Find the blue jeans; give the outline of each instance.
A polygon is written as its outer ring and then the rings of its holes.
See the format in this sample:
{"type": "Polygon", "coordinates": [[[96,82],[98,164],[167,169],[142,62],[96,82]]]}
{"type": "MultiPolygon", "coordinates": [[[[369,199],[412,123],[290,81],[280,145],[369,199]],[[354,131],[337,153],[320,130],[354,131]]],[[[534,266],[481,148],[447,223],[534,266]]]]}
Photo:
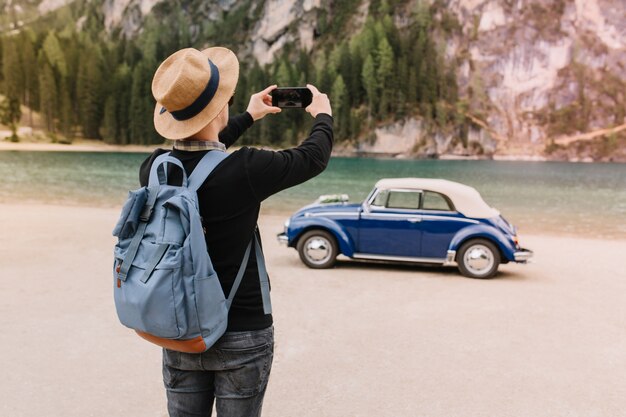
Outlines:
{"type": "Polygon", "coordinates": [[[207,351],[201,354],[182,353],[163,349],[163,376],[167,393],[169,417],[187,417],[196,416],[211,417],[214,400],[218,417],[255,417],[261,415],[262,404],[273,360],[274,335],[273,326],[261,330],[240,332],[227,332],[207,351]]]}

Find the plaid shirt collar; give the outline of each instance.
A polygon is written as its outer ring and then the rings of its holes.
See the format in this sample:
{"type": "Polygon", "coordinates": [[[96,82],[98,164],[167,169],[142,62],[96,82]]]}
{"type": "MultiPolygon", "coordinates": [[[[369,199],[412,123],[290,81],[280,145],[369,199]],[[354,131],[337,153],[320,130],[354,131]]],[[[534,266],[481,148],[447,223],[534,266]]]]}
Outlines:
{"type": "Polygon", "coordinates": [[[184,151],[193,151],[216,150],[224,151],[227,149],[223,143],[215,141],[191,140],[176,140],[172,148],[184,151]]]}

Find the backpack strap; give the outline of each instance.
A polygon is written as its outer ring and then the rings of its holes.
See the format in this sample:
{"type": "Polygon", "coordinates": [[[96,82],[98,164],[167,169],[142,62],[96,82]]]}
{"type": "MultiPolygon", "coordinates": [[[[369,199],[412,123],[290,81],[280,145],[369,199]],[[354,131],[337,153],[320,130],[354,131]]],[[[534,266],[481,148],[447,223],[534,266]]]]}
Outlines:
{"type": "Polygon", "coordinates": [[[174,157],[172,157],[170,151],[157,157],[153,162],[150,170],[149,181],[149,187],[154,187],[160,185],[167,185],[167,171],[163,165],[167,163],[172,163],[178,166],[181,170],[183,174],[183,186],[188,186],[188,180],[186,172],[183,165],[181,161],[174,157]]]}
{"type": "Polygon", "coordinates": [[[161,244],[155,251],[146,268],[143,275],[142,274],[141,282],[145,284],[148,281],[157,265],[161,260],[163,256],[170,246],[170,244],[161,244]]]}
{"type": "Polygon", "coordinates": [[[264,314],[272,314],[272,310],[270,297],[269,284],[269,280],[266,268],[264,257],[259,241],[255,233],[253,238],[255,245],[255,252],[257,263],[262,297],[264,312],[264,314]]]}
{"type": "Polygon", "coordinates": [[[200,188],[206,179],[220,162],[227,158],[229,154],[223,151],[217,150],[213,150],[206,153],[190,175],[188,183],[188,188],[195,192],[200,188]]]}
{"type": "Polygon", "coordinates": [[[243,259],[237,274],[228,297],[226,301],[226,306],[229,311],[235,295],[240,285],[242,280],[248,263],[252,242],[251,240],[244,254],[243,259]]]}
{"type": "Polygon", "coordinates": [[[264,314],[272,314],[269,287],[269,282],[263,254],[255,231],[252,239],[248,245],[241,264],[230,292],[226,304],[226,305],[229,310],[236,292],[241,284],[248,262],[253,241],[255,245],[255,253],[257,261],[263,304],[264,314]]]}

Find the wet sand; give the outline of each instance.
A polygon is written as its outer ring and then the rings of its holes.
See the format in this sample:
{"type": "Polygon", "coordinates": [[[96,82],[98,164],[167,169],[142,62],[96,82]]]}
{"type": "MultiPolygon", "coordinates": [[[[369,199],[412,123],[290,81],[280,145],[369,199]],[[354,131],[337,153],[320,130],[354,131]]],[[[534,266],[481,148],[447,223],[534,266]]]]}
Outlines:
{"type": "MultiPolygon", "coordinates": [[[[422,416],[469,417],[488,416],[623,416],[626,409],[626,239],[604,240],[543,235],[521,235],[522,243],[536,252],[533,265],[503,265],[497,279],[483,281],[463,278],[453,268],[437,268],[344,261],[332,270],[313,271],[303,266],[294,250],[279,246],[274,237],[282,228],[284,216],[264,215],[260,221],[272,284],[276,336],[275,359],[262,415],[271,417],[422,416]]],[[[160,374],[160,351],[119,324],[113,306],[111,268],[114,239],[110,234],[119,210],[45,205],[0,204],[0,295],[0,317],[2,370],[0,416],[124,416],[143,417],[166,416],[165,397],[160,374]]]]}

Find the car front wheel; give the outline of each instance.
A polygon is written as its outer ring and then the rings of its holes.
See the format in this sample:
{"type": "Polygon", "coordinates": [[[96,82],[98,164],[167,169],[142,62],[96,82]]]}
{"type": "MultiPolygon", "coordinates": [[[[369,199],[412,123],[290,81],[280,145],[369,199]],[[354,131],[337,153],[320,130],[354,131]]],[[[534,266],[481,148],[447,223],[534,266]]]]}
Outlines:
{"type": "Polygon", "coordinates": [[[297,249],[302,262],[310,268],[319,269],[330,268],[335,264],[338,253],[338,249],[337,244],[333,236],[328,232],[321,230],[314,230],[306,232],[298,241],[297,249]]]}
{"type": "Polygon", "coordinates": [[[462,245],[458,253],[457,260],[458,267],[462,275],[473,278],[477,278],[484,279],[493,277],[497,272],[501,260],[499,251],[493,243],[484,239],[475,239],[467,242],[462,245]]]}

